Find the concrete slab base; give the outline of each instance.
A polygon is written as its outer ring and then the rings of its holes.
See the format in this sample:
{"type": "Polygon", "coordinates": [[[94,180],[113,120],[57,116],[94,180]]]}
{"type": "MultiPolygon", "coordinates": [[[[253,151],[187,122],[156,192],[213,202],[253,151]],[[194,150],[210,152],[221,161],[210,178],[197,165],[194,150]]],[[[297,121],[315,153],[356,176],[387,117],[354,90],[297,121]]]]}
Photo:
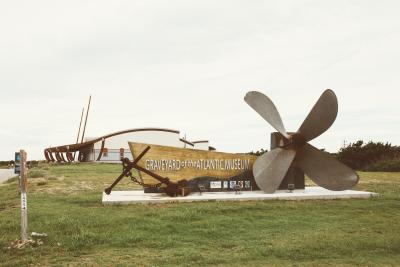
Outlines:
{"type": "Polygon", "coordinates": [[[198,201],[243,201],[278,200],[299,200],[322,199],[338,199],[361,198],[368,198],[379,195],[377,193],[351,190],[341,191],[332,191],[319,187],[307,187],[303,190],[294,190],[293,192],[283,191],[278,191],[272,194],[267,194],[261,191],[244,191],[237,194],[234,192],[206,192],[201,195],[198,193],[193,193],[185,197],[176,197],[172,198],[164,194],[154,193],[144,193],[143,190],[125,191],[113,191],[109,196],[103,192],[102,204],[106,205],[143,203],[141,204],[158,203],[191,202],[198,201]]]}

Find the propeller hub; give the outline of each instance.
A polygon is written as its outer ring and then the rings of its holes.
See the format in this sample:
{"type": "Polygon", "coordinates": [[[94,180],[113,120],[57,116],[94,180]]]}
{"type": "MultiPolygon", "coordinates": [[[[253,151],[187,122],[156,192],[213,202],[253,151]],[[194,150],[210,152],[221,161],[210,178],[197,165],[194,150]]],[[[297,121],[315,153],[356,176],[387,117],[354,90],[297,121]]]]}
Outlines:
{"type": "Polygon", "coordinates": [[[296,149],[303,147],[307,142],[306,143],[306,139],[304,135],[298,132],[297,133],[291,134],[289,138],[289,145],[290,147],[294,147],[296,149]]]}

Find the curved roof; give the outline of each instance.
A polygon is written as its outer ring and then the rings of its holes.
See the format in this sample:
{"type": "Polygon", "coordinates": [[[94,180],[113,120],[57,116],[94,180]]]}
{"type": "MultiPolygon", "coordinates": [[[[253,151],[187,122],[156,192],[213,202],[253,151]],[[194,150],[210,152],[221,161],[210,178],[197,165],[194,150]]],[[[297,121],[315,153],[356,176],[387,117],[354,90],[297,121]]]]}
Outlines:
{"type": "Polygon", "coordinates": [[[65,145],[54,147],[52,147],[45,149],[49,152],[73,152],[95,143],[114,136],[123,134],[127,133],[145,131],[161,131],[166,132],[175,133],[179,134],[180,132],[177,130],[161,128],[134,128],[136,129],[132,129],[124,130],[116,132],[96,138],[82,143],[65,145]]]}

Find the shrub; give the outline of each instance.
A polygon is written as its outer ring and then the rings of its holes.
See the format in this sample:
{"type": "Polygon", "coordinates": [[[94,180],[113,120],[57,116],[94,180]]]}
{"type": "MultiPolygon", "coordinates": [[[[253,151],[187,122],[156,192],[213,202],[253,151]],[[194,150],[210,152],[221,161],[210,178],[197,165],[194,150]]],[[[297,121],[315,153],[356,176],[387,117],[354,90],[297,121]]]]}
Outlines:
{"type": "Polygon", "coordinates": [[[255,152],[252,151],[246,154],[252,155],[259,156],[269,151],[266,149],[264,150],[262,147],[261,150],[259,150],[255,152]]]}
{"type": "Polygon", "coordinates": [[[394,158],[396,159],[382,160],[378,161],[372,164],[365,169],[366,171],[370,171],[374,172],[374,171],[393,172],[400,172],[400,158],[394,158]]]}
{"type": "Polygon", "coordinates": [[[400,158],[400,147],[396,146],[393,146],[389,143],[385,143],[379,142],[376,143],[371,141],[365,144],[364,141],[361,140],[354,143],[350,143],[350,144],[341,148],[338,154],[338,159],[345,164],[354,169],[359,170],[366,170],[376,164],[376,168],[384,165],[378,165],[387,163],[377,163],[379,162],[390,161],[396,158],[400,158]]]}

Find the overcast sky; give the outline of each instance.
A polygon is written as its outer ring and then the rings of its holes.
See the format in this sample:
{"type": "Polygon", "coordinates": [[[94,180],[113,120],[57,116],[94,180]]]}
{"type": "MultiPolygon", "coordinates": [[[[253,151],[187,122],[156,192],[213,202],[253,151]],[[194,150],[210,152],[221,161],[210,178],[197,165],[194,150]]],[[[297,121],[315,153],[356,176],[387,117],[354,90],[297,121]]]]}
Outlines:
{"type": "Polygon", "coordinates": [[[243,98],[248,90],[258,90],[269,96],[277,106],[288,130],[296,131],[325,88],[332,88],[339,98],[339,116],[330,130],[311,143],[334,153],[346,142],[353,142],[359,139],[390,142],[400,146],[400,67],[400,1],[234,1],[230,0],[208,1],[55,1],[0,1],[0,160],[10,160],[17,149],[26,148],[30,159],[43,159],[44,147],[75,143],[82,107],[87,104],[88,96],[92,93],[92,103],[86,132],[87,136],[98,136],[123,129],[153,126],[176,129],[187,135],[188,140],[207,139],[220,151],[247,152],[269,146],[269,133],[274,130],[244,102],[243,98]]]}

